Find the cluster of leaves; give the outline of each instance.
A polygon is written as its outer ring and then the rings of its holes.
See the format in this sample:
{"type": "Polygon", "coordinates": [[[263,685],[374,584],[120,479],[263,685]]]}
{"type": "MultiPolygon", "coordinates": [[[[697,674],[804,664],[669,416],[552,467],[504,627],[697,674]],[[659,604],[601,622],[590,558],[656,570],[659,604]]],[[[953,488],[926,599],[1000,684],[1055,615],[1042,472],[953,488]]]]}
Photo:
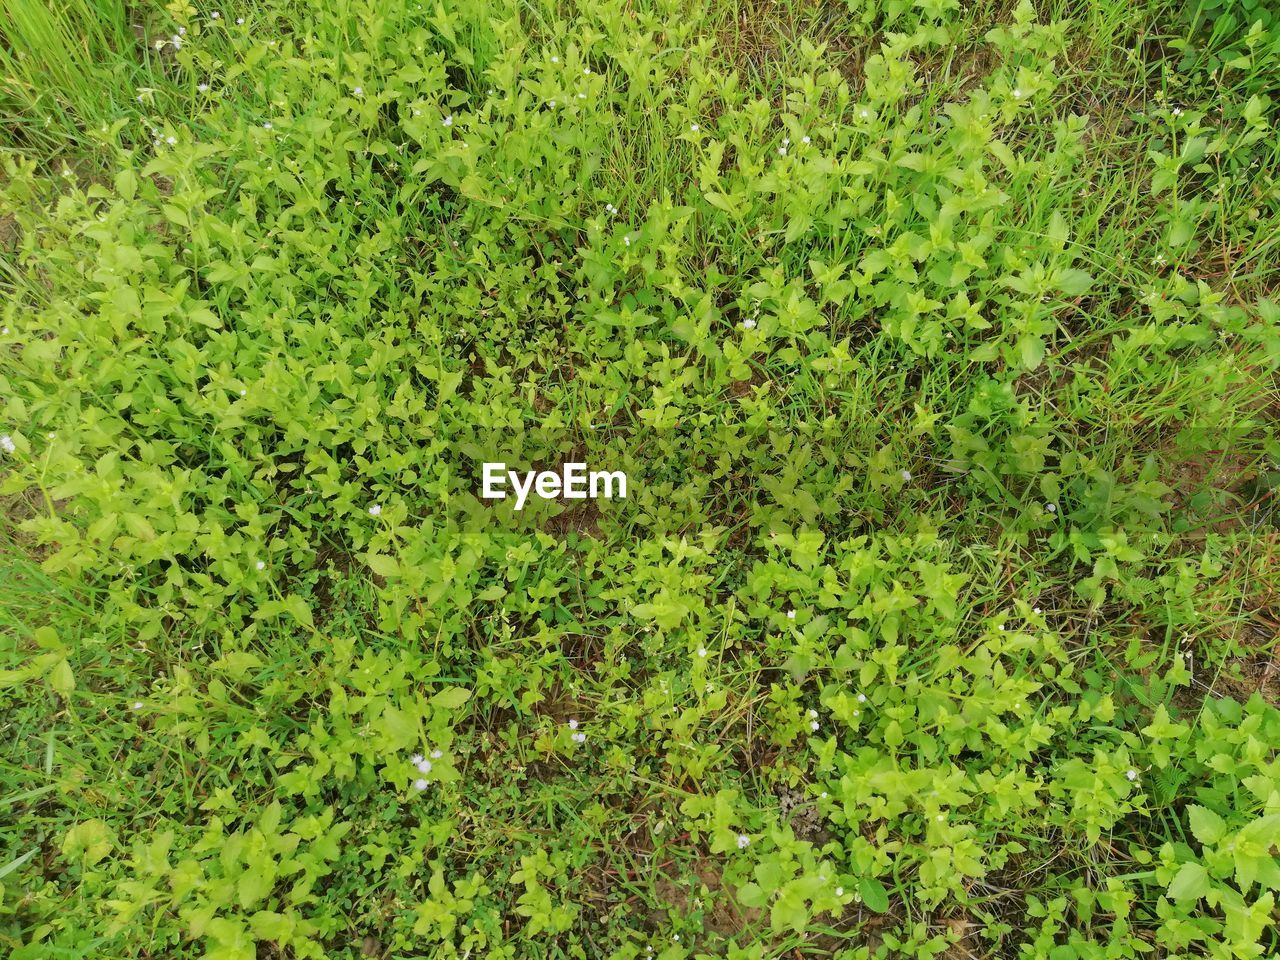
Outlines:
{"type": "MultiPolygon", "coordinates": [[[[2,768],[15,855],[0,871],[0,935],[18,958],[97,949],[124,956],[609,956],[937,956],[951,949],[1058,958],[1193,953],[1250,958],[1275,949],[1280,715],[1263,697],[1205,698],[1204,686],[1248,653],[1249,619],[1274,586],[1272,381],[1280,355],[1280,310],[1263,296],[1277,216],[1275,112],[1263,89],[1211,90],[1219,102],[1091,106],[1076,87],[1122,40],[1098,36],[1094,59],[1071,43],[1073,23],[1018,6],[994,26],[965,20],[954,3],[852,3],[842,24],[867,55],[855,65],[814,26],[756,10],[790,38],[773,73],[736,62],[723,37],[741,21],[726,4],[390,4],[359,12],[279,2],[234,12],[171,7],[159,22],[153,78],[126,115],[85,118],[77,133],[92,173],[21,142],[2,158],[6,298],[0,335],[0,493],[10,509],[0,704],[16,718],[2,768]],[[628,500],[611,507],[548,501],[515,513],[477,501],[476,463],[544,464],[569,455],[632,476],[628,500]]],[[[1144,76],[1120,73],[1109,90],[1133,90],[1144,76]]]]}

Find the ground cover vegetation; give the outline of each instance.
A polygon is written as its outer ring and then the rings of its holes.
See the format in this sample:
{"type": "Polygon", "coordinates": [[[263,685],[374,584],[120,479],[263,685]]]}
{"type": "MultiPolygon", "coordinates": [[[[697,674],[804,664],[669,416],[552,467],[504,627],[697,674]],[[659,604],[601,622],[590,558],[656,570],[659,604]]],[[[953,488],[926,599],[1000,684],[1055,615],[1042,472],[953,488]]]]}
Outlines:
{"type": "Polygon", "coordinates": [[[1280,15],[1266,3],[655,0],[128,4],[120,0],[2,0],[0,37],[0,951],[14,958],[112,957],[971,958],[1267,957],[1280,952],[1276,444],[1280,245],[1280,15]],[[625,503],[531,502],[520,516],[475,501],[474,453],[498,446],[523,469],[560,455],[634,473],[625,503]]]}

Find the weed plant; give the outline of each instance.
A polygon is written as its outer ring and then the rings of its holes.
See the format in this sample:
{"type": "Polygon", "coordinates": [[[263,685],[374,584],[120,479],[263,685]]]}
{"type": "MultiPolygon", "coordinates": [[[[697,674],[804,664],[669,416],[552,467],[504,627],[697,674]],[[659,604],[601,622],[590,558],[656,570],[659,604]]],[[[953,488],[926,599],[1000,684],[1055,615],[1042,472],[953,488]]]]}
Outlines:
{"type": "Polygon", "coordinates": [[[0,943],[11,958],[430,958],[1262,958],[1280,953],[1280,722],[1276,639],[1280,218],[1277,18],[1260,3],[652,0],[141,4],[0,0],[0,506],[0,943]],[[625,503],[538,501],[521,514],[477,500],[476,463],[495,450],[520,467],[571,458],[632,473],[625,503]]]}

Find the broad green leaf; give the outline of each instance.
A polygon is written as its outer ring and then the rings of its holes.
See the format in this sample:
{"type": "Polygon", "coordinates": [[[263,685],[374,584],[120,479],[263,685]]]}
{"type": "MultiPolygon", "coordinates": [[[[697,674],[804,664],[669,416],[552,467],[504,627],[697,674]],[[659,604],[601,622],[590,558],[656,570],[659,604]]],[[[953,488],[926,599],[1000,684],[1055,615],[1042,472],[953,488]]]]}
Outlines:
{"type": "Polygon", "coordinates": [[[383,554],[369,554],[366,561],[375,574],[384,577],[392,577],[400,574],[400,566],[396,558],[383,554]]]}
{"type": "Polygon", "coordinates": [[[411,713],[389,705],[383,712],[381,720],[381,727],[392,749],[404,749],[416,744],[419,738],[419,732],[417,722],[411,713]]]}
{"type": "Polygon", "coordinates": [[[1187,808],[1190,828],[1194,836],[1204,845],[1213,845],[1225,834],[1225,825],[1219,815],[1201,805],[1191,805],[1187,808]]]}
{"type": "Polygon", "coordinates": [[[93,865],[105,857],[112,847],[114,834],[102,819],[90,819],[71,827],[64,836],[61,846],[62,855],[69,859],[81,859],[85,865],[93,865]]]}
{"type": "Polygon", "coordinates": [[[864,905],[873,912],[880,913],[887,911],[889,904],[888,894],[882,883],[876,877],[865,877],[860,880],[858,889],[864,905]]]}
{"type": "Polygon", "coordinates": [[[467,688],[459,686],[449,686],[433,696],[431,702],[433,706],[443,709],[452,710],[459,708],[469,700],[471,693],[467,688]]]}
{"type": "Polygon", "coordinates": [[[1042,339],[1031,334],[1023,334],[1018,341],[1019,356],[1023,366],[1029,370],[1034,370],[1039,367],[1045,355],[1045,345],[1042,339]]]}
{"type": "Polygon", "coordinates": [[[55,664],[49,675],[49,682],[53,690],[66,700],[75,688],[75,681],[72,669],[66,658],[60,658],[55,664]]]}
{"type": "Polygon", "coordinates": [[[1170,897],[1179,902],[1196,901],[1210,890],[1210,881],[1205,867],[1197,862],[1188,862],[1182,866],[1171,882],[1168,891],[1170,897]]]}
{"type": "Polygon", "coordinates": [[[1070,297],[1080,296],[1092,286],[1093,280],[1091,275],[1082,270],[1072,268],[1061,271],[1058,278],[1058,287],[1061,292],[1070,297]]]}

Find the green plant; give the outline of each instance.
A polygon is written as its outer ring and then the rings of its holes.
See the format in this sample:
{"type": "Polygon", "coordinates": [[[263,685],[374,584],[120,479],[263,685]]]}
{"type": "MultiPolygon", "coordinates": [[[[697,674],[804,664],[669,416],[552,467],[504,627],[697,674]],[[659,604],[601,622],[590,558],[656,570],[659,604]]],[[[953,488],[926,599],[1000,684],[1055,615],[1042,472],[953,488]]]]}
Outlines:
{"type": "Polygon", "coordinates": [[[161,45],[135,46],[120,8],[77,40],[88,6],[4,6],[6,96],[14,98],[0,191],[0,701],[7,735],[0,757],[0,940],[13,956],[738,958],[1267,956],[1276,951],[1276,713],[1268,632],[1276,590],[1276,152],[1263,55],[1215,73],[1164,58],[1165,40],[1192,51],[1198,28],[1149,3],[971,9],[948,3],[329,4],[268,0],[222,10],[173,5],[136,14],[161,45]],[[479,464],[553,470],[570,459],[627,471],[625,500],[482,502],[479,464]],[[50,102],[63,104],[48,136],[28,136],[50,102]]]}

